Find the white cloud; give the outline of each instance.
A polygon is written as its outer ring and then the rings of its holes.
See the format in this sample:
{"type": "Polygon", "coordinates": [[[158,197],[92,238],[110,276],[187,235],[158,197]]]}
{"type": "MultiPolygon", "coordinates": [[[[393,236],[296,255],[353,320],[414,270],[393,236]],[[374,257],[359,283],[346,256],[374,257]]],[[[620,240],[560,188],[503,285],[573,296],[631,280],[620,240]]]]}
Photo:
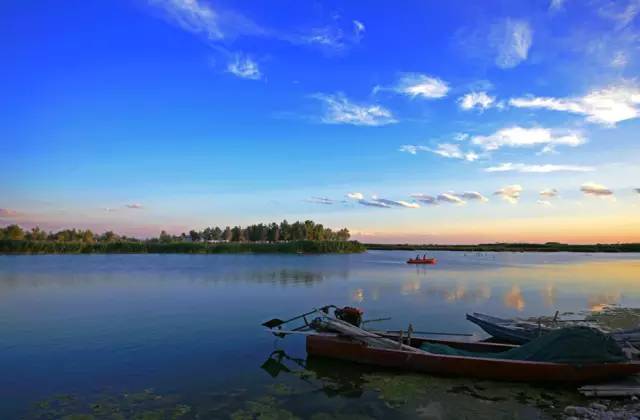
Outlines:
{"type": "Polygon", "coordinates": [[[585,172],[594,171],[593,167],[574,165],[556,165],[554,164],[532,165],[520,163],[503,163],[498,165],[486,168],[485,167],[485,172],[509,172],[534,173],[568,172],[585,172]]]}
{"type": "Polygon", "coordinates": [[[413,155],[416,155],[418,151],[430,151],[429,147],[424,146],[414,145],[402,145],[399,149],[399,151],[409,153],[413,155]]]}
{"type": "Polygon", "coordinates": [[[493,105],[495,101],[495,97],[490,96],[487,92],[482,91],[480,92],[471,92],[466,94],[458,99],[458,102],[461,109],[466,110],[471,110],[476,108],[482,111],[489,108],[493,105]]]}
{"type": "Polygon", "coordinates": [[[551,189],[544,189],[539,192],[541,198],[544,199],[549,199],[554,198],[558,196],[558,190],[554,188],[549,188],[551,189]]]}
{"type": "Polygon", "coordinates": [[[421,193],[413,193],[415,194],[411,194],[411,197],[417,201],[418,201],[425,204],[433,205],[437,205],[437,199],[433,196],[421,193]]]}
{"type": "Polygon", "coordinates": [[[537,199],[537,204],[539,204],[547,207],[551,207],[552,205],[552,203],[550,201],[546,200],[539,199],[538,201],[537,199]]]}
{"type": "Polygon", "coordinates": [[[142,204],[138,203],[131,203],[133,204],[128,204],[124,207],[131,209],[142,209],[145,207],[142,204]]]}
{"type": "Polygon", "coordinates": [[[592,91],[583,97],[567,98],[539,97],[525,97],[510,99],[509,104],[514,107],[553,110],[585,115],[588,121],[612,126],[621,121],[640,117],[640,88],[635,85],[627,84],[625,85],[614,85],[601,89],[592,91]]]}
{"type": "Polygon", "coordinates": [[[359,40],[362,38],[366,30],[365,25],[361,22],[357,20],[352,20],[353,25],[353,29],[355,37],[359,40]]]}
{"type": "Polygon", "coordinates": [[[476,136],[471,139],[472,143],[481,147],[487,151],[497,150],[502,147],[528,147],[544,145],[546,151],[552,150],[556,145],[564,145],[574,147],[584,144],[586,139],[578,132],[559,132],[546,128],[525,128],[517,126],[512,127],[505,128],[487,136],[476,136]]]}
{"type": "Polygon", "coordinates": [[[483,202],[487,202],[490,200],[481,194],[481,193],[473,191],[466,191],[468,192],[464,192],[461,194],[455,194],[462,199],[467,200],[471,200],[469,201],[475,200],[483,202]]]}
{"type": "Polygon", "coordinates": [[[376,196],[372,196],[371,199],[365,199],[363,193],[348,193],[347,197],[354,200],[358,203],[365,206],[384,208],[400,207],[405,208],[409,208],[413,209],[420,208],[420,205],[416,202],[410,202],[402,200],[393,200],[385,198],[381,198],[376,196]]]}
{"type": "Polygon", "coordinates": [[[408,153],[415,155],[419,152],[431,152],[440,156],[448,158],[461,159],[472,162],[478,159],[479,155],[472,151],[463,152],[458,144],[442,143],[435,148],[419,145],[402,145],[399,149],[399,151],[408,153]]]}
{"type": "Polygon", "coordinates": [[[494,26],[490,36],[490,44],[496,49],[497,53],[495,60],[497,66],[505,69],[514,67],[523,61],[527,59],[529,49],[532,43],[532,31],[529,24],[525,21],[510,19],[506,19],[502,22],[494,26]]]}
{"type": "Polygon", "coordinates": [[[414,98],[419,97],[425,99],[438,99],[446,96],[449,90],[448,84],[439,78],[423,74],[415,73],[404,73],[394,87],[388,88],[387,87],[375,86],[373,92],[375,93],[382,91],[388,90],[414,98]]]}
{"type": "Polygon", "coordinates": [[[413,202],[409,202],[401,200],[392,200],[373,196],[372,201],[383,204],[388,206],[392,206],[410,208],[420,208],[420,204],[413,202]]]}
{"type": "Polygon", "coordinates": [[[614,192],[603,185],[591,182],[582,184],[580,189],[585,195],[598,196],[612,196],[614,192]]]}
{"type": "Polygon", "coordinates": [[[512,185],[506,186],[495,192],[494,195],[499,196],[506,201],[512,204],[517,204],[523,189],[519,184],[512,185]]]}
{"type": "Polygon", "coordinates": [[[335,201],[327,197],[312,197],[306,200],[306,201],[310,203],[327,205],[331,205],[335,203],[335,201]]]}
{"type": "Polygon", "coordinates": [[[381,106],[373,104],[356,104],[347,99],[342,93],[332,95],[324,94],[317,94],[313,96],[324,103],[326,112],[322,119],[323,122],[329,124],[344,124],[373,126],[378,126],[396,123],[397,121],[389,110],[381,106]]]}
{"type": "Polygon", "coordinates": [[[384,208],[391,208],[391,206],[387,204],[374,200],[359,199],[357,202],[362,205],[366,206],[384,208]]]}
{"type": "Polygon", "coordinates": [[[262,75],[260,71],[257,63],[250,58],[243,56],[239,54],[236,54],[231,62],[228,63],[227,70],[231,73],[238,77],[253,80],[257,80],[261,79],[262,75]]]}
{"type": "Polygon", "coordinates": [[[354,200],[360,200],[364,199],[364,195],[362,193],[358,192],[350,192],[346,194],[347,197],[354,200]]]}
{"type": "Polygon", "coordinates": [[[451,203],[460,205],[465,204],[465,201],[453,193],[442,193],[437,196],[437,200],[443,202],[451,203]]]}
{"type": "Polygon", "coordinates": [[[463,154],[458,145],[454,144],[444,143],[442,144],[438,144],[437,148],[430,150],[434,153],[444,157],[461,159],[463,158],[463,154]]]}

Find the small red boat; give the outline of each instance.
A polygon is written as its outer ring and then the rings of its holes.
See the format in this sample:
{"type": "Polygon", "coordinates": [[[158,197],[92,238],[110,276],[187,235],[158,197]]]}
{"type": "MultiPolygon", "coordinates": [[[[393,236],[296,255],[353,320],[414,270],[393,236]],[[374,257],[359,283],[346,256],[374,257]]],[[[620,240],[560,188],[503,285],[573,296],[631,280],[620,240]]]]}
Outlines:
{"type": "Polygon", "coordinates": [[[422,264],[433,265],[437,263],[437,259],[435,258],[414,258],[407,260],[408,265],[409,264],[422,264]]]}

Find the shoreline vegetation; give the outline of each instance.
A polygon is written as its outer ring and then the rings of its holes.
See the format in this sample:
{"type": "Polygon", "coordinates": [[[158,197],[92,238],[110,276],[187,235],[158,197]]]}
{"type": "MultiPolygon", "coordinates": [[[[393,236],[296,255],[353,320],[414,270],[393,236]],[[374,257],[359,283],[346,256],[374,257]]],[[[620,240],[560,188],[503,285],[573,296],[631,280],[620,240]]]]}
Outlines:
{"type": "Polygon", "coordinates": [[[422,245],[408,244],[377,244],[365,243],[364,246],[369,250],[390,250],[413,251],[448,251],[471,252],[575,252],[598,253],[627,253],[640,252],[640,243],[595,244],[567,244],[555,242],[548,242],[543,244],[535,243],[499,243],[468,245],[448,245],[426,244],[422,245]]]}
{"type": "Polygon", "coordinates": [[[157,238],[140,239],[119,235],[111,231],[98,235],[89,230],[66,229],[56,232],[46,232],[37,227],[27,231],[16,225],[10,225],[0,229],[0,254],[83,254],[106,253],[181,253],[200,254],[235,253],[354,253],[367,251],[360,242],[349,240],[350,234],[347,228],[334,231],[312,221],[289,223],[286,220],[280,223],[260,224],[244,227],[209,227],[201,231],[191,230],[188,234],[172,235],[163,230],[157,238]]]}

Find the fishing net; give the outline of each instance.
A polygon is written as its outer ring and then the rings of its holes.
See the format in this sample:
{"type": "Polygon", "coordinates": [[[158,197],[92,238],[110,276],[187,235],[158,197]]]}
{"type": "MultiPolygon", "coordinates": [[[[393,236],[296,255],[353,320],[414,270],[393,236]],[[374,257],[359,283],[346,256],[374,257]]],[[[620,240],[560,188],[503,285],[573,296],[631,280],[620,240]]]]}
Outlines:
{"type": "Polygon", "coordinates": [[[432,343],[424,343],[420,348],[431,353],[447,355],[515,360],[566,363],[574,364],[595,363],[620,362],[628,360],[620,347],[612,338],[593,328],[578,326],[555,330],[518,347],[503,352],[493,353],[480,353],[456,349],[445,345],[432,343]]]}

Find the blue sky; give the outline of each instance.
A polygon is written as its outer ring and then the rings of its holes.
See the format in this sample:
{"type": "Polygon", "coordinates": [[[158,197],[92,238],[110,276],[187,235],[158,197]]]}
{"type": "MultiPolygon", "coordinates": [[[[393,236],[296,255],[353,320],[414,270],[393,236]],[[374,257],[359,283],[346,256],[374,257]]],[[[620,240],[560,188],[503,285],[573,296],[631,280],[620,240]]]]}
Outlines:
{"type": "Polygon", "coordinates": [[[342,2],[159,0],[28,2],[4,1],[0,25],[2,51],[0,113],[1,138],[0,224],[39,225],[49,229],[73,226],[148,236],[165,229],[176,232],[208,226],[310,218],[334,227],[348,226],[361,240],[469,242],[501,240],[639,241],[640,225],[636,216],[640,197],[640,149],[637,136],[640,116],[639,1],[580,1],[408,2],[399,7],[390,2],[342,2]]]}

